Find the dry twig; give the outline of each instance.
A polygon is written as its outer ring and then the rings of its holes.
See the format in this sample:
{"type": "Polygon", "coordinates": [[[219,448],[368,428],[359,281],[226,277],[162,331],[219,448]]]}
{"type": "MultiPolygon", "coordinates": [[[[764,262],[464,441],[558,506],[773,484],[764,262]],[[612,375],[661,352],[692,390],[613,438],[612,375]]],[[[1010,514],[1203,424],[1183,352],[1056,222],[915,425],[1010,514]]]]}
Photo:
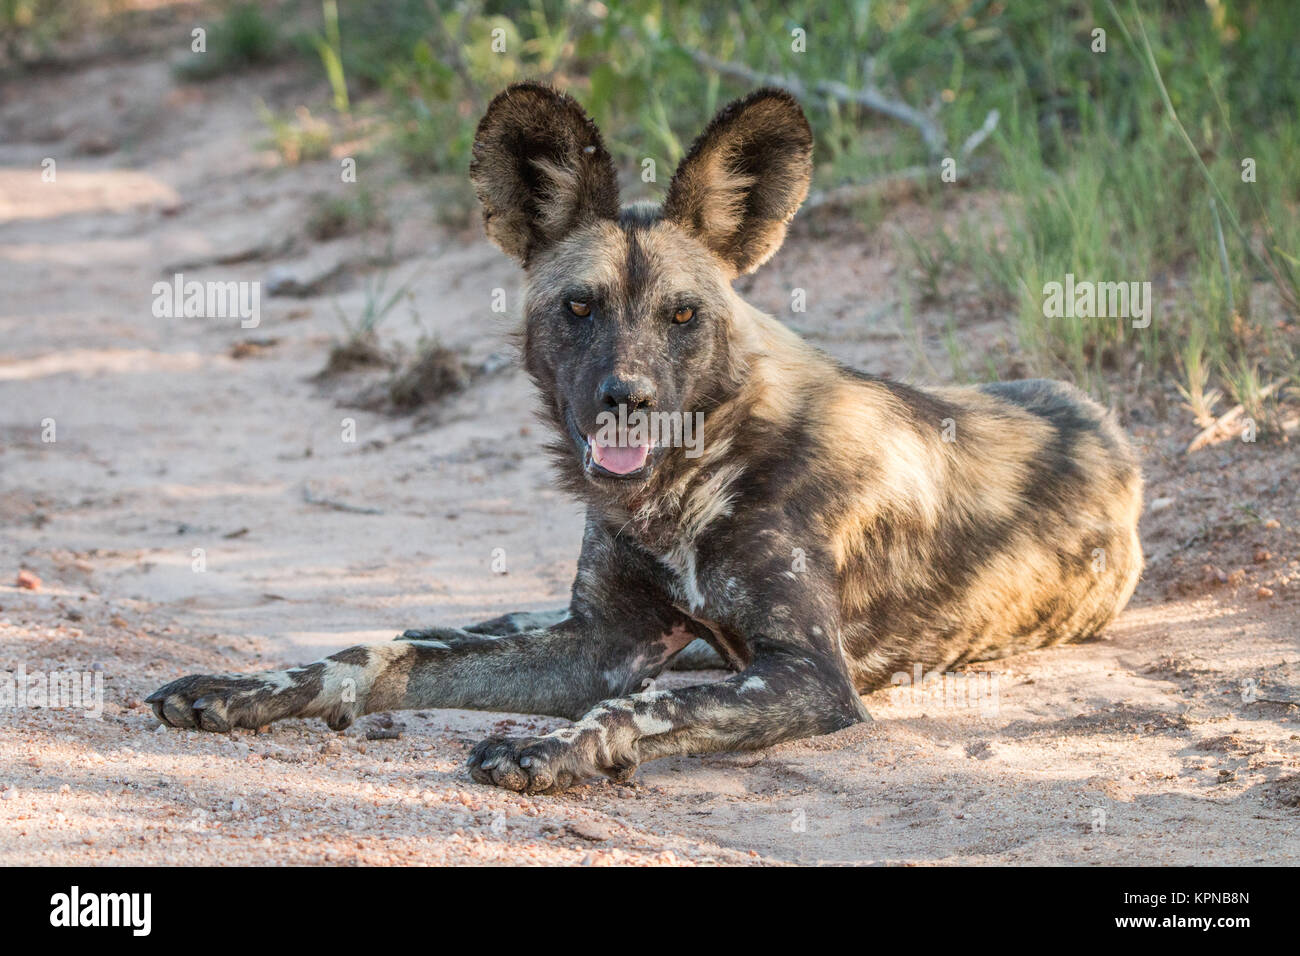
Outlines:
{"type": "MultiPolygon", "coordinates": [[[[1233,431],[1232,427],[1245,410],[1243,404],[1237,404],[1202,430],[1188,446],[1185,454],[1190,454],[1208,445],[1215,444],[1231,437],[1233,431]]],[[[1283,384],[1282,380],[1277,380],[1260,390],[1258,398],[1262,401],[1267,398],[1283,384]]]]}

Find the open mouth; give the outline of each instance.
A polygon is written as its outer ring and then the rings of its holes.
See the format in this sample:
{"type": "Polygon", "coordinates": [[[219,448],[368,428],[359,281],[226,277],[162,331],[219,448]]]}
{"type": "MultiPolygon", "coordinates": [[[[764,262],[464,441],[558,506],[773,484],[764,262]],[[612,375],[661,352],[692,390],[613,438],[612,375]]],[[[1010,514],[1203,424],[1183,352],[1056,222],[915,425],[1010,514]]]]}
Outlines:
{"type": "Polygon", "coordinates": [[[587,436],[588,446],[592,462],[606,471],[621,477],[632,476],[645,466],[651,447],[647,444],[615,445],[602,445],[594,436],[587,436]]]}
{"type": "Polygon", "coordinates": [[[611,444],[604,440],[604,436],[584,435],[570,417],[568,422],[571,435],[583,456],[583,465],[588,474],[597,477],[619,479],[641,478],[647,475],[652,463],[653,444],[630,441],[626,435],[618,437],[619,444],[611,444]]]}

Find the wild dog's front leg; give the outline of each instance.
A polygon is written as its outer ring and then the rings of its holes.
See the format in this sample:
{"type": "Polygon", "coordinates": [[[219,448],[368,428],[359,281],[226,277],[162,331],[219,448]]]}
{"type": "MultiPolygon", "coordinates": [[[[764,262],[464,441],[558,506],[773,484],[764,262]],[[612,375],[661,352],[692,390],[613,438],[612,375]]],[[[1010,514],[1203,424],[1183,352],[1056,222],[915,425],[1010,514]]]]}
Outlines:
{"type": "Polygon", "coordinates": [[[673,690],[656,690],[602,702],[571,726],[537,737],[491,738],[479,744],[468,759],[469,770],[477,781],[529,793],[559,791],[585,778],[600,774],[624,780],[644,761],[675,754],[757,749],[787,740],[827,733],[871,718],[835,662],[812,651],[758,646],[754,662],[743,672],[721,682],[673,690]]]}
{"type": "Polygon", "coordinates": [[[395,709],[462,708],[578,717],[600,700],[634,691],[702,631],[674,608],[664,586],[664,572],[657,562],[593,521],[588,524],[569,614],[546,629],[489,638],[456,628],[454,641],[405,641],[352,647],[303,667],[260,674],[186,677],[166,685],[148,698],[159,718],[176,726],[226,731],[234,727],[256,727],[286,717],[322,717],[334,728],[342,728],[363,713],[395,709]]]}
{"type": "Polygon", "coordinates": [[[474,749],[468,764],[477,781],[529,792],[554,791],[596,773],[618,778],[629,775],[641,761],[674,754],[762,748],[778,742],[826,733],[870,718],[851,680],[841,646],[840,620],[835,585],[810,557],[811,570],[803,574],[790,573],[788,541],[772,536],[777,518],[755,512],[756,535],[751,542],[736,536],[697,554],[692,573],[693,593],[677,592],[714,621],[709,630],[730,652],[728,656],[749,662],[741,672],[721,682],[669,691],[656,691],[602,702],[574,725],[540,737],[488,739],[474,749]]]}
{"type": "Polygon", "coordinates": [[[193,675],[170,683],[147,698],[159,718],[174,726],[225,732],[234,727],[253,728],[288,717],[322,717],[333,729],[342,729],[362,714],[387,710],[445,708],[493,710],[577,717],[602,698],[630,691],[661,670],[665,662],[695,636],[679,623],[646,621],[619,630],[584,619],[571,619],[549,630],[453,646],[438,642],[403,641],[352,647],[301,668],[247,675],[193,675]]]}

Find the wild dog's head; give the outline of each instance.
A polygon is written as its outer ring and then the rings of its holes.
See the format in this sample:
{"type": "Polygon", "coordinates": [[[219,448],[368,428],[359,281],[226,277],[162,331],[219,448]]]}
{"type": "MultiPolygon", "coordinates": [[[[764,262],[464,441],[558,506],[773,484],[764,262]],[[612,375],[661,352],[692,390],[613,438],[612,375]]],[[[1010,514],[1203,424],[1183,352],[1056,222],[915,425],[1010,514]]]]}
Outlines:
{"type": "Polygon", "coordinates": [[[643,204],[620,208],[614,165],[593,122],[573,98],[537,84],[519,84],[495,97],[478,127],[470,170],[489,237],[526,269],[524,359],[562,436],[563,454],[586,489],[629,498],[660,468],[690,452],[674,446],[693,424],[737,387],[739,372],[732,344],[738,302],[730,281],[757,268],[775,252],[808,189],[811,171],[812,134],[798,103],[784,91],[762,89],[725,107],[699,136],[675,172],[662,206],[643,204]]]}

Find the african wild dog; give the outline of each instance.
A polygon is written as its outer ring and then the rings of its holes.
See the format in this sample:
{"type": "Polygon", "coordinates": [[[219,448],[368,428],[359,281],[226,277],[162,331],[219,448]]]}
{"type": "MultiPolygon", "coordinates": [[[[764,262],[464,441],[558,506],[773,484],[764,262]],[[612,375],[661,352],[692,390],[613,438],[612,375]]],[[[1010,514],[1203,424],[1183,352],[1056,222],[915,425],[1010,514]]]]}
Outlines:
{"type": "Polygon", "coordinates": [[[642,761],[677,754],[761,747],[870,720],[858,693],[884,686],[899,671],[953,667],[1097,634],[1125,605],[1140,574],[1141,477],[1125,438],[1102,409],[1066,384],[1023,380],[971,388],[919,389],[848,370],[739,298],[730,283],[773,255],[809,187],[813,136],[798,103],[783,91],[760,90],[724,108],[692,146],[671,181],[664,204],[620,208],[614,166],[595,126],[573,99],[540,85],[521,84],[496,97],[478,127],[471,170],[489,237],[527,273],[522,355],[556,435],[552,448],[563,483],[587,505],[586,529],[570,604],[564,613],[508,615],[473,627],[407,631],[399,642],[353,647],[302,668],[241,676],[190,676],[170,683],[148,698],[167,724],[219,731],[314,715],[341,729],[364,713],[406,708],[470,708],[563,716],[577,723],[538,737],[490,738],[473,749],[468,765],[475,780],[521,791],[555,791],[598,772],[622,779],[642,761]],[[595,440],[600,413],[614,410],[704,413],[702,455],[629,437],[595,440]],[[720,682],[669,690],[644,689],[648,679],[702,647],[738,673],[720,682]]]}

